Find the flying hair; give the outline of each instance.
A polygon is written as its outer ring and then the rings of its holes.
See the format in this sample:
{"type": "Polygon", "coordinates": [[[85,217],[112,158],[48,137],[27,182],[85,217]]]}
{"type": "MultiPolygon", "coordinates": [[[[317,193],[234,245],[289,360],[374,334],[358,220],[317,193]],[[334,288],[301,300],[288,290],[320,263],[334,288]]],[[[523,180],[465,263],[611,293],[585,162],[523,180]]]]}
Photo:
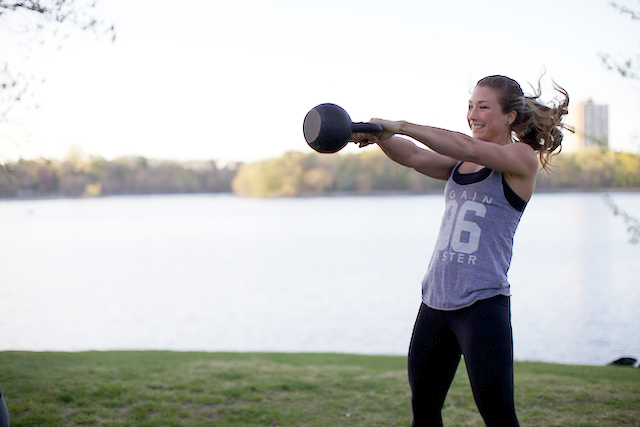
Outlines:
{"type": "Polygon", "coordinates": [[[543,169],[548,171],[551,165],[550,160],[562,150],[563,130],[574,131],[563,123],[564,117],[568,112],[569,96],[566,90],[553,82],[553,87],[561,96],[546,105],[540,102],[541,92],[541,77],[539,80],[537,89],[533,88],[533,95],[526,95],[516,81],[506,76],[495,75],[486,77],[478,81],[477,86],[490,88],[496,90],[503,114],[512,111],[516,111],[517,115],[515,120],[510,126],[513,138],[532,147],[538,154],[543,169]]]}

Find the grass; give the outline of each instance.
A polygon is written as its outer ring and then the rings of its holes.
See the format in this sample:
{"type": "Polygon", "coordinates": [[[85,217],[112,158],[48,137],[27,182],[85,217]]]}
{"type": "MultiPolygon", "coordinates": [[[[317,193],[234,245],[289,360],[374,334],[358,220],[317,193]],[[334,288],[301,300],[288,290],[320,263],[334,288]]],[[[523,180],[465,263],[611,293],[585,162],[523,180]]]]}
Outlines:
{"type": "MultiPolygon", "coordinates": [[[[154,352],[106,352],[60,353],[0,352],[0,385],[8,405],[13,426],[279,426],[409,426],[411,422],[410,394],[406,376],[406,357],[319,354],[154,352]]],[[[516,400],[521,424],[529,426],[640,426],[640,369],[624,367],[589,367],[517,362],[516,367],[516,400]]],[[[443,415],[447,426],[483,426],[472,396],[462,363],[447,398],[443,415]]]]}

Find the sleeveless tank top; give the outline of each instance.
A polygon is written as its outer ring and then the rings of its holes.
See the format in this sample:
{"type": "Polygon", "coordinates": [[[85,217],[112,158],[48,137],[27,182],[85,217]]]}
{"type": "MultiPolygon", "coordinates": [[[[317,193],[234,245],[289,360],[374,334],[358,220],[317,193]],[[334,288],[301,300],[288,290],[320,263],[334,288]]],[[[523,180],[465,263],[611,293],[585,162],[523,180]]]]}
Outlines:
{"type": "Polygon", "coordinates": [[[427,272],[422,283],[422,297],[425,304],[433,309],[446,310],[454,310],[467,307],[479,300],[501,295],[510,296],[510,287],[507,276],[511,260],[514,235],[526,203],[510,189],[501,172],[485,168],[473,174],[462,174],[458,172],[461,161],[454,168],[445,186],[445,197],[446,205],[436,246],[427,272]]]}

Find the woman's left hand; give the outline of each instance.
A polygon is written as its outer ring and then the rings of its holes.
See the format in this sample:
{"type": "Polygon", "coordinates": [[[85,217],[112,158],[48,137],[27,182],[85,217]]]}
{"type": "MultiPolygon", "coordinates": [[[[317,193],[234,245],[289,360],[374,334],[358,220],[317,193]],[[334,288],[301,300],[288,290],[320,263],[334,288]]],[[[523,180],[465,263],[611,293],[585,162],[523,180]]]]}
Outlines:
{"type": "Polygon", "coordinates": [[[377,140],[384,140],[388,139],[395,134],[399,133],[401,129],[402,122],[398,121],[393,121],[385,120],[377,118],[373,118],[369,122],[380,124],[384,129],[382,133],[377,136],[377,140]]]}
{"type": "Polygon", "coordinates": [[[352,136],[352,140],[359,145],[360,148],[386,140],[392,137],[395,134],[400,132],[401,122],[397,121],[391,121],[375,118],[370,120],[370,122],[380,124],[383,128],[383,132],[374,134],[370,133],[354,133],[352,136]]]}

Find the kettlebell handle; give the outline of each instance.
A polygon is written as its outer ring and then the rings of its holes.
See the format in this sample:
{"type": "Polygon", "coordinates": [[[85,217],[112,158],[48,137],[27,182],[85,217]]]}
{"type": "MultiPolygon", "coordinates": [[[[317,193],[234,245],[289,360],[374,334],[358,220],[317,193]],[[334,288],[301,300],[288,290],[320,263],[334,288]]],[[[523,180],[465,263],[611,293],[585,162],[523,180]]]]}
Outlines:
{"type": "Polygon", "coordinates": [[[356,122],[352,124],[352,133],[365,133],[378,134],[382,133],[384,129],[383,126],[377,123],[365,122],[356,122]]]}

